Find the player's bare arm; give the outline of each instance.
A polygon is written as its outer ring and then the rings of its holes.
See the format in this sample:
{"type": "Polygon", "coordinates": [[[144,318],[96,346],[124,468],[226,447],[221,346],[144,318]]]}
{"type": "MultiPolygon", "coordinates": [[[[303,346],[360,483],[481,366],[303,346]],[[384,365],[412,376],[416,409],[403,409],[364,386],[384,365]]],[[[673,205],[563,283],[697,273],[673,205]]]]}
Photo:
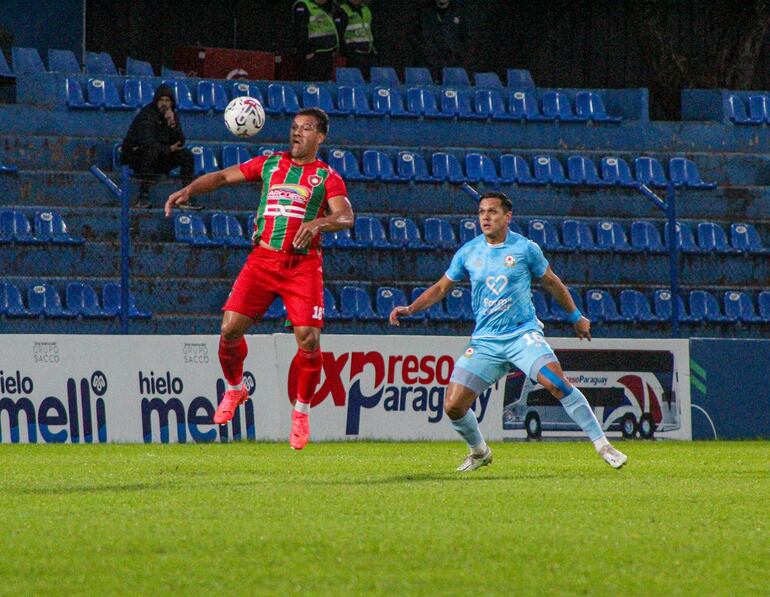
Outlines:
{"type": "Polygon", "coordinates": [[[165,204],[165,213],[166,217],[170,216],[174,206],[180,205],[188,202],[192,196],[198,195],[211,192],[224,186],[236,184],[246,181],[246,179],[238,164],[225,169],[198,177],[185,187],[171,194],[165,204]]]}
{"type": "Polygon", "coordinates": [[[337,196],[329,199],[328,204],[329,208],[328,215],[303,223],[298,230],[292,243],[295,248],[304,248],[309,246],[315,236],[321,232],[331,232],[339,230],[351,228],[354,223],[354,216],[351,204],[345,196],[337,196]]]}
{"type": "MultiPolygon", "coordinates": [[[[567,313],[573,313],[577,311],[577,307],[569,291],[560,279],[552,270],[549,265],[544,275],[539,280],[543,287],[567,313]]],[[[581,340],[585,338],[590,341],[591,340],[590,329],[590,320],[581,314],[580,318],[574,322],[574,327],[576,334],[581,340]]]]}
{"type": "Polygon", "coordinates": [[[409,315],[427,309],[444,298],[455,285],[455,282],[444,275],[440,280],[428,288],[409,305],[395,307],[390,314],[389,319],[390,324],[396,326],[401,325],[397,318],[400,316],[409,315]]]}

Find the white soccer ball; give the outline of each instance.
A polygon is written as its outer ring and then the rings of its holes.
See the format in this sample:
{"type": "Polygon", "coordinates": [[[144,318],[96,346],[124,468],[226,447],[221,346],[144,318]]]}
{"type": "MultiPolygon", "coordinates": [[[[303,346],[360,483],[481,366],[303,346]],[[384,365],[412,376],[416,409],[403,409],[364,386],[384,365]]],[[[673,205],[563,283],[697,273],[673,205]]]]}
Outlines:
{"type": "Polygon", "coordinates": [[[257,99],[247,96],[241,96],[234,99],[229,103],[224,112],[224,119],[227,129],[233,134],[239,137],[251,137],[255,135],[263,128],[265,121],[265,113],[262,105],[257,99]]]}

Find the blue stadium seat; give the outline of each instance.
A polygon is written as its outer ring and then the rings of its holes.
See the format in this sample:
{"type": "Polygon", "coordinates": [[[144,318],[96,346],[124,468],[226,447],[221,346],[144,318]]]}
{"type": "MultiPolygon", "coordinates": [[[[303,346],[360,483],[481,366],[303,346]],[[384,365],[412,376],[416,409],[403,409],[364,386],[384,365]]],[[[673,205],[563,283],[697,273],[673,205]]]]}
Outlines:
{"type": "Polygon", "coordinates": [[[629,165],[624,159],[616,157],[608,156],[601,159],[601,179],[612,185],[616,185],[624,187],[634,187],[639,184],[633,177],[629,165]]]}
{"type": "MultiPolygon", "coordinates": [[[[561,322],[567,322],[569,319],[569,315],[557,302],[551,295],[550,302],[550,310],[552,321],[561,322]]],[[[567,287],[570,293],[576,306],[582,313],[586,313],[580,293],[575,289],[571,287],[567,287]]]]}
{"type": "Polygon", "coordinates": [[[537,318],[542,322],[552,321],[552,317],[547,302],[543,293],[536,289],[531,289],[531,299],[534,306],[537,318]]]}
{"type": "Polygon", "coordinates": [[[473,108],[471,96],[468,90],[460,90],[452,88],[440,90],[440,108],[442,113],[450,117],[457,117],[458,119],[473,120],[484,120],[487,116],[482,116],[476,113],[473,108]]]}
{"type": "Polygon", "coordinates": [[[515,220],[511,219],[509,223],[509,230],[523,236],[525,236],[521,227],[515,220]]]}
{"type": "Polygon", "coordinates": [[[768,98],[764,95],[752,95],[748,97],[749,117],[752,123],[767,123],[770,116],[770,108],[768,108],[768,98]]]}
{"type": "Polygon", "coordinates": [[[257,83],[243,80],[235,80],[225,84],[226,91],[228,91],[231,99],[243,96],[251,97],[258,100],[262,104],[265,109],[267,108],[262,91],[257,83]]]}
{"type": "Polygon", "coordinates": [[[646,221],[633,221],[631,227],[631,244],[636,250],[651,253],[665,253],[666,249],[661,239],[659,230],[651,223],[646,221]]]}
{"type": "Polygon", "coordinates": [[[8,63],[1,49],[0,51],[0,79],[7,80],[16,78],[8,63]]]}
{"type": "Polygon", "coordinates": [[[387,241],[384,228],[378,218],[369,216],[357,216],[354,223],[355,241],[360,247],[386,249],[392,248],[392,245],[387,241]]]}
{"type": "Polygon", "coordinates": [[[553,118],[544,116],[540,111],[536,95],[532,92],[521,90],[514,90],[509,93],[509,111],[513,119],[540,122],[553,121],[553,118]]]}
{"type": "Polygon", "coordinates": [[[577,184],[582,184],[599,187],[610,186],[612,183],[606,181],[599,177],[594,163],[592,159],[588,157],[580,155],[573,155],[568,158],[567,166],[569,180],[577,184]]]}
{"type": "Polygon", "coordinates": [[[500,90],[504,87],[499,77],[496,72],[476,72],[474,75],[475,86],[479,88],[495,89],[500,90]]]}
{"type": "Polygon", "coordinates": [[[35,237],[42,240],[51,242],[55,244],[73,245],[84,244],[84,239],[68,234],[67,227],[60,213],[53,210],[40,210],[35,213],[34,219],[35,237]]]}
{"type": "Polygon", "coordinates": [[[470,86],[471,84],[467,73],[463,67],[442,67],[442,86],[470,86]]]}
{"type": "Polygon", "coordinates": [[[36,315],[41,315],[45,317],[58,318],[73,318],[77,317],[77,313],[68,308],[64,308],[58,290],[53,286],[47,283],[41,282],[36,282],[28,285],[27,300],[29,311],[36,315]]]}
{"type": "Polygon", "coordinates": [[[10,209],[2,209],[0,212],[0,237],[7,241],[25,244],[45,244],[47,240],[41,239],[34,235],[29,221],[24,213],[10,209]]]}
{"type": "MultiPolygon", "coordinates": [[[[696,243],[694,234],[690,226],[685,222],[677,222],[675,228],[675,237],[678,250],[684,253],[693,254],[704,253],[700,246],[696,243]]],[[[669,240],[669,223],[666,221],[664,225],[663,238],[664,245],[668,248],[670,247],[669,240]]]]}
{"type": "Polygon", "coordinates": [[[383,67],[373,66],[370,70],[370,83],[387,87],[398,87],[400,83],[396,70],[392,67],[383,67]]]}
{"type": "Polygon", "coordinates": [[[0,174],[10,174],[18,172],[18,168],[15,166],[7,164],[4,164],[1,160],[0,163],[0,174]]]}
{"type": "Polygon", "coordinates": [[[37,49],[13,46],[11,50],[12,54],[13,70],[16,76],[30,74],[47,72],[37,49]]]}
{"type": "Polygon", "coordinates": [[[340,292],[340,314],[343,319],[347,319],[364,320],[362,321],[381,319],[373,310],[369,293],[363,288],[356,286],[344,286],[340,292]]]}
{"type": "Polygon", "coordinates": [[[48,49],[48,68],[49,72],[55,72],[67,74],[78,74],[82,73],[81,67],[73,51],[70,50],[48,49]]]}
{"type": "Polygon", "coordinates": [[[638,252],[640,249],[630,246],[624,230],[620,223],[608,221],[599,221],[596,226],[596,242],[598,248],[619,253],[625,253],[638,252]]]}
{"type": "Polygon", "coordinates": [[[240,223],[235,216],[221,213],[215,213],[211,215],[211,238],[214,243],[227,246],[240,247],[248,247],[252,244],[248,239],[244,237],[244,233],[240,223]]]}
{"type": "Polygon", "coordinates": [[[208,237],[208,233],[205,224],[200,216],[193,214],[176,214],[174,220],[175,240],[179,242],[184,242],[192,245],[201,247],[208,246],[221,246],[221,243],[214,242],[208,237]]]}
{"type": "Polygon", "coordinates": [[[344,85],[340,85],[337,90],[338,98],[338,105],[341,112],[352,114],[355,116],[372,117],[384,115],[385,112],[380,113],[373,111],[370,105],[366,89],[362,87],[355,87],[344,85]]]}
{"type": "Polygon", "coordinates": [[[397,174],[403,179],[427,183],[435,182],[435,180],[430,174],[426,162],[421,154],[410,151],[399,151],[397,158],[397,174]]]}
{"type": "Polygon", "coordinates": [[[229,102],[226,90],[220,82],[216,81],[211,81],[203,80],[198,82],[196,87],[197,97],[197,102],[200,107],[215,112],[224,112],[229,102]]]}
{"type": "Polygon", "coordinates": [[[273,155],[278,152],[286,151],[286,146],[272,145],[260,145],[257,149],[255,156],[269,156],[273,155]]]}
{"type": "Polygon", "coordinates": [[[185,81],[177,79],[167,79],[162,82],[162,85],[168,86],[171,90],[175,98],[177,109],[182,112],[204,112],[208,109],[200,106],[194,102],[191,91],[185,81]]]}
{"type": "Polygon", "coordinates": [[[126,60],[125,75],[132,77],[136,76],[143,77],[154,77],[155,75],[153,67],[149,62],[136,59],[130,56],[127,56],[126,60]]]}
{"type": "MultiPolygon", "coordinates": [[[[654,299],[653,301],[655,314],[663,320],[670,321],[672,317],[672,296],[670,290],[656,290],[654,294],[654,299]]],[[[702,318],[694,317],[687,313],[684,301],[680,294],[677,301],[678,307],[678,317],[680,322],[690,322],[697,323],[702,321],[702,318]]]]}
{"type": "Polygon", "coordinates": [[[85,100],[81,86],[77,79],[69,78],[65,78],[65,87],[66,101],[68,108],[77,109],[98,109],[100,105],[93,104],[85,100]]]}
{"type": "Polygon", "coordinates": [[[759,315],[764,323],[770,323],[770,290],[765,290],[760,292],[758,296],[758,301],[759,315]]]}
{"type": "Polygon", "coordinates": [[[575,186],[577,183],[566,178],[564,172],[561,162],[556,157],[548,155],[539,155],[534,157],[533,162],[533,176],[535,180],[543,184],[552,184],[556,186],[575,186]]]}
{"type": "Polygon", "coordinates": [[[726,291],[723,295],[725,316],[732,321],[739,321],[745,323],[757,323],[762,322],[762,317],[758,316],[755,311],[752,299],[747,293],[739,291],[726,291]]]}
{"type": "Polygon", "coordinates": [[[115,85],[111,80],[107,79],[90,78],[86,84],[86,89],[88,101],[87,103],[96,106],[111,110],[133,110],[134,106],[128,105],[122,101],[115,85]]]}
{"type": "Polygon", "coordinates": [[[263,315],[263,320],[282,320],[286,319],[287,314],[285,306],[281,297],[277,296],[269,306],[263,315]]]}
{"type": "Polygon", "coordinates": [[[85,57],[84,70],[86,74],[101,76],[115,76],[119,74],[118,71],[110,54],[106,52],[86,52],[85,57]]]}
{"type": "MultiPolygon", "coordinates": [[[[443,306],[442,301],[438,301],[426,310],[416,314],[418,317],[421,315],[431,321],[451,321],[457,319],[456,315],[451,317],[446,312],[443,306]]],[[[411,301],[414,302],[427,288],[420,286],[413,288],[411,295],[411,301]]]]}
{"type": "Polygon", "coordinates": [[[473,183],[483,182],[484,184],[497,185],[500,181],[495,166],[494,161],[486,155],[479,153],[468,153],[465,157],[465,168],[467,181],[473,183]]]}
{"type": "MultiPolygon", "coordinates": [[[[113,144],[112,153],[112,169],[117,172],[120,171],[123,166],[122,163],[122,142],[119,141],[113,144]]],[[[133,171],[127,166],[124,167],[129,171],[129,175],[133,175],[133,171]]]]}
{"type": "Polygon", "coordinates": [[[465,182],[466,178],[462,170],[462,166],[455,156],[444,152],[437,152],[432,154],[432,170],[434,179],[438,182],[448,182],[456,184],[465,182]]]}
{"type": "Polygon", "coordinates": [[[17,317],[32,317],[35,315],[25,307],[22,299],[22,295],[18,288],[11,282],[2,281],[0,284],[0,316],[4,316],[12,318],[17,317]]]}
{"type": "Polygon", "coordinates": [[[302,108],[319,108],[331,115],[345,115],[350,114],[350,111],[340,110],[335,107],[333,96],[327,88],[319,85],[310,84],[304,86],[302,92],[302,108]]]}
{"type": "Polygon", "coordinates": [[[366,83],[361,72],[358,68],[350,67],[337,67],[335,70],[335,82],[339,85],[361,86],[366,85],[366,83]]]}
{"type": "Polygon", "coordinates": [[[507,83],[506,87],[512,89],[528,90],[535,91],[535,84],[529,71],[525,69],[507,69],[506,78],[507,83]]]}
{"type": "Polygon", "coordinates": [[[553,91],[547,91],[542,96],[542,108],[543,116],[550,119],[565,122],[585,122],[587,118],[573,113],[572,106],[569,97],[561,92],[553,91]]]}
{"type": "Polygon", "coordinates": [[[565,249],[560,240],[557,229],[550,221],[542,219],[531,219],[528,223],[528,228],[527,237],[531,240],[539,245],[543,250],[560,251],[565,249]]]}
{"type": "Polygon", "coordinates": [[[657,159],[650,157],[645,156],[634,159],[634,167],[636,180],[640,183],[650,186],[661,187],[666,187],[668,183],[663,167],[657,159]]]}
{"type": "Polygon", "coordinates": [[[78,315],[87,318],[111,318],[113,315],[101,307],[97,293],[91,285],[85,282],[68,282],[65,288],[65,301],[68,309],[78,315]]]}
{"type": "Polygon", "coordinates": [[[472,307],[472,294],[469,288],[462,286],[455,286],[447,295],[445,301],[445,307],[448,317],[454,320],[469,321],[473,321],[475,318],[472,307]]]}
{"type": "Polygon", "coordinates": [[[380,87],[376,87],[372,93],[372,108],[374,115],[383,116],[387,115],[398,118],[420,118],[420,112],[412,112],[405,109],[403,98],[398,90],[380,87]]]}
{"type": "Polygon", "coordinates": [[[669,164],[670,179],[676,187],[683,187],[701,189],[712,189],[716,187],[716,183],[710,183],[704,182],[701,178],[695,163],[685,158],[678,157],[670,159],[669,164]]]}
{"type": "Polygon", "coordinates": [[[409,86],[414,85],[424,85],[433,86],[434,84],[430,70],[424,67],[405,67],[405,78],[404,83],[409,86]]]}
{"type": "Polygon", "coordinates": [[[698,244],[703,251],[715,253],[728,254],[737,252],[729,243],[726,234],[719,224],[712,222],[700,222],[697,227],[698,244]]]}
{"type": "MultiPolygon", "coordinates": [[[[408,302],[402,290],[394,287],[381,287],[377,289],[375,298],[376,312],[381,319],[387,319],[393,309],[397,306],[406,306],[408,302]]],[[[424,319],[425,315],[423,311],[408,317],[408,319],[424,319]]]]}
{"type": "Polygon", "coordinates": [[[389,218],[389,232],[390,244],[395,247],[413,249],[422,249],[427,248],[421,237],[419,230],[415,222],[411,218],[398,216],[389,218]]]}
{"type": "Polygon", "coordinates": [[[409,178],[404,178],[396,174],[393,169],[393,165],[389,155],[377,150],[369,149],[364,151],[362,158],[363,164],[363,174],[367,179],[385,182],[408,182],[409,178]]]}
{"type": "Polygon", "coordinates": [[[566,249],[570,250],[592,252],[605,250],[604,248],[598,247],[595,243],[590,229],[587,223],[582,221],[571,219],[565,219],[562,224],[562,232],[563,244],[566,249]]]}
{"type": "Polygon", "coordinates": [[[690,315],[696,319],[708,322],[720,322],[733,321],[735,320],[722,314],[720,308],[718,300],[710,292],[703,290],[692,290],[689,295],[690,315]]]}
{"type": "MultiPolygon", "coordinates": [[[[114,283],[108,283],[103,286],[102,293],[102,301],[105,311],[116,317],[121,314],[121,288],[120,284],[114,283]]],[[[152,317],[152,312],[141,310],[137,307],[135,297],[130,291],[128,296],[129,318],[148,319],[152,317]]]]}
{"type": "Polygon", "coordinates": [[[194,171],[196,176],[198,176],[220,170],[216,156],[212,147],[207,145],[195,144],[186,146],[191,151],[194,161],[194,171]]]}
{"type": "Polygon", "coordinates": [[[500,159],[500,182],[508,184],[514,184],[541,186],[548,183],[540,181],[533,178],[527,161],[521,156],[510,154],[503,154],[500,159]]]}
{"type": "Polygon", "coordinates": [[[770,252],[770,248],[764,247],[762,240],[756,229],[752,224],[744,223],[732,223],[730,230],[731,244],[733,248],[739,251],[752,254],[765,254],[770,252]]]}
{"type": "Polygon", "coordinates": [[[580,91],[575,94],[575,106],[577,116],[594,122],[617,123],[621,122],[623,118],[608,115],[605,108],[603,101],[600,95],[594,92],[580,91]]]}
{"type": "Polygon", "coordinates": [[[459,223],[459,234],[460,244],[463,245],[472,240],[481,233],[480,225],[477,218],[462,218],[459,223]]]}
{"type": "Polygon", "coordinates": [[[499,91],[494,89],[483,89],[475,91],[474,98],[474,106],[477,117],[490,118],[497,121],[511,121],[519,119],[507,111],[503,97],[499,91]]]}
{"type": "Polygon", "coordinates": [[[322,237],[322,246],[326,247],[347,248],[356,248],[360,245],[352,238],[350,229],[343,229],[337,231],[324,233],[322,237]]]}
{"type": "Polygon", "coordinates": [[[590,289],[586,291],[586,298],[587,316],[591,321],[618,322],[625,322],[632,321],[633,319],[620,314],[614,299],[608,291],[601,289],[590,289]]]}
{"type": "Polygon", "coordinates": [[[663,318],[652,313],[647,297],[642,293],[636,290],[631,289],[621,290],[619,303],[620,305],[620,312],[627,320],[631,320],[642,323],[655,322],[662,322],[663,318]]]}
{"type": "Polygon", "coordinates": [[[747,111],[746,104],[741,96],[735,95],[730,95],[728,98],[728,117],[734,124],[745,125],[759,125],[763,124],[763,118],[752,118],[747,111]]]}
{"type": "Polygon", "coordinates": [[[249,161],[252,157],[249,152],[247,146],[236,144],[224,144],[222,147],[222,169],[227,168],[231,166],[240,164],[249,161]]]}
{"type": "Polygon", "coordinates": [[[187,77],[187,73],[181,70],[177,70],[169,68],[164,65],[161,65],[161,69],[160,76],[164,78],[179,78],[183,79],[187,77]]]}
{"type": "Polygon", "coordinates": [[[155,92],[152,84],[148,81],[137,79],[129,79],[125,79],[124,88],[124,103],[134,108],[141,108],[151,103],[155,92]]]}
{"type": "Polygon", "coordinates": [[[424,235],[425,242],[435,248],[450,249],[457,247],[457,241],[452,224],[443,218],[433,217],[428,217],[423,221],[424,235]]]}
{"type": "Polygon", "coordinates": [[[329,149],[327,162],[331,167],[339,172],[345,180],[356,181],[370,181],[374,179],[361,173],[359,165],[358,158],[351,151],[344,149],[329,149]]]}
{"type": "Polygon", "coordinates": [[[324,302],[324,320],[333,321],[341,319],[341,315],[337,307],[335,298],[332,292],[329,288],[325,287],[323,292],[324,302]]]}
{"type": "Polygon", "coordinates": [[[278,83],[272,83],[268,85],[267,94],[267,100],[266,112],[268,108],[271,113],[276,114],[281,113],[291,115],[295,114],[301,109],[297,95],[293,87],[288,84],[278,83]]]}
{"type": "Polygon", "coordinates": [[[439,108],[436,98],[432,90],[428,88],[418,87],[411,87],[406,90],[406,97],[407,111],[414,114],[423,116],[427,118],[444,119],[452,118],[452,115],[443,113],[439,108]]]}

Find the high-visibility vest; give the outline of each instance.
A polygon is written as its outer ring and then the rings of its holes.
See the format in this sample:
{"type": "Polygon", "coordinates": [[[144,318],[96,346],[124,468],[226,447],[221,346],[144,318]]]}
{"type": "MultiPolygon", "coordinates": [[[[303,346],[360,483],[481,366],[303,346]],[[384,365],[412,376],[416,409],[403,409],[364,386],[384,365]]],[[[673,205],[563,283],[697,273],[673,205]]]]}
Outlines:
{"type": "Polygon", "coordinates": [[[333,19],[331,15],[316,4],[310,0],[297,0],[292,7],[296,7],[299,4],[304,4],[307,8],[309,12],[308,34],[311,50],[316,53],[327,52],[333,52],[338,48],[339,42],[337,30],[333,19]]]}
{"type": "Polygon", "coordinates": [[[342,10],[347,14],[348,20],[347,26],[344,35],[344,40],[346,47],[357,53],[368,54],[373,51],[373,36],[371,31],[372,13],[368,6],[361,6],[361,12],[356,11],[346,3],[342,3],[342,10]]]}

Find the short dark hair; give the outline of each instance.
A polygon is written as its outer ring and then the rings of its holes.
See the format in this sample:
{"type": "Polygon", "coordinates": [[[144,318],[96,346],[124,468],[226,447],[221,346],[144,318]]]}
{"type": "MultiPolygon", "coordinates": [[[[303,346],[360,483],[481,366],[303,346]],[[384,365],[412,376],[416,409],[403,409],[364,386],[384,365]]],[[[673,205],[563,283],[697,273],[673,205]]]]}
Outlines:
{"type": "Polygon", "coordinates": [[[494,198],[500,200],[502,206],[505,212],[512,211],[512,202],[510,198],[504,193],[496,191],[490,191],[482,194],[479,199],[479,202],[484,199],[494,198]]]}
{"type": "Polygon", "coordinates": [[[295,115],[305,115],[314,117],[317,122],[317,131],[325,135],[328,133],[329,127],[329,118],[326,112],[319,108],[302,108],[295,115]]]}

